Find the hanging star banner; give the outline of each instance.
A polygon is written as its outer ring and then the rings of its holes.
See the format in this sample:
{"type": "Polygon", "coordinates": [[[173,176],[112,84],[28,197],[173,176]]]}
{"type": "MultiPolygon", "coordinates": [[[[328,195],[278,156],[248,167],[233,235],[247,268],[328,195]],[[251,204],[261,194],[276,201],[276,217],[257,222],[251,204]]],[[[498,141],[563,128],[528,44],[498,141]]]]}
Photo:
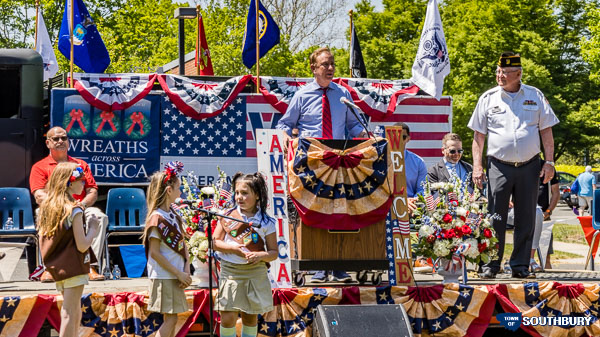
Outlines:
{"type": "MultiPolygon", "coordinates": [[[[260,76],[260,91],[268,103],[270,104],[281,113],[285,113],[292,98],[295,94],[298,91],[314,80],[313,78],[290,78],[278,77],[260,76]]],[[[253,82],[256,84],[256,77],[252,77],[253,82]]]]}
{"type": "Polygon", "coordinates": [[[248,75],[234,77],[224,82],[220,82],[193,80],[186,77],[171,75],[159,75],[158,79],[162,88],[176,107],[185,115],[195,119],[202,119],[215,116],[219,114],[230,105],[250,80],[252,76],[248,75]]]}
{"type": "Polygon", "coordinates": [[[74,87],[85,100],[91,105],[99,109],[107,111],[122,110],[126,109],[133,105],[145,97],[151,90],[158,74],[90,74],[74,73],[73,77],[74,81],[74,87]]]}
{"type": "Polygon", "coordinates": [[[403,99],[414,96],[418,93],[419,89],[417,86],[408,81],[402,80],[355,79],[354,78],[339,78],[332,81],[346,88],[350,93],[355,104],[359,106],[364,112],[373,117],[382,117],[395,111],[396,107],[403,99]]]}
{"type": "Polygon", "coordinates": [[[568,322],[564,324],[554,324],[520,325],[524,331],[533,336],[600,336],[600,306],[599,299],[600,285],[596,283],[592,284],[563,284],[551,281],[549,282],[534,282],[522,284],[502,284],[491,286],[501,307],[508,313],[522,313],[523,320],[535,318],[540,323],[542,318],[546,324],[555,317],[568,318],[568,322]],[[588,321],[583,325],[577,325],[571,324],[577,320],[581,321],[585,319],[588,321]]]}
{"type": "Polygon", "coordinates": [[[303,223],[313,227],[336,230],[355,230],[384,220],[390,208],[391,202],[392,172],[388,158],[388,143],[384,138],[370,139],[345,150],[332,149],[313,138],[298,138],[293,141],[288,152],[288,166],[289,192],[303,223]]]}
{"type": "MultiPolygon", "coordinates": [[[[428,336],[433,333],[445,336],[482,336],[488,325],[494,309],[495,297],[483,286],[471,286],[454,283],[452,284],[440,285],[425,287],[396,287],[400,290],[395,295],[397,303],[402,303],[407,313],[415,336],[428,336]]],[[[396,290],[394,286],[390,291],[396,290]]]]}

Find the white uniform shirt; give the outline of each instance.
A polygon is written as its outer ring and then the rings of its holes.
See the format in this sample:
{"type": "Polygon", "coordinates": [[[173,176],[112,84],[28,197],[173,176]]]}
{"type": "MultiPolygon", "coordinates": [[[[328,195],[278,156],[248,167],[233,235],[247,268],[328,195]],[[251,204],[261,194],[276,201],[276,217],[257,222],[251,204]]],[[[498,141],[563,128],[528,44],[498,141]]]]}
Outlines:
{"type": "MultiPolygon", "coordinates": [[[[262,226],[258,228],[255,227],[254,229],[260,236],[265,244],[266,246],[266,236],[276,232],[276,223],[275,219],[265,214],[262,217],[260,207],[254,216],[250,217],[246,217],[241,211],[238,206],[237,210],[242,216],[244,221],[251,222],[255,224],[259,224],[262,226]]],[[[249,262],[244,258],[235,254],[226,253],[218,252],[220,258],[226,261],[237,264],[246,264],[249,262]]],[[[231,237],[232,236],[226,234],[223,240],[225,243],[237,245],[240,244],[231,237]]]]}
{"type": "MultiPolygon", "coordinates": [[[[158,238],[160,241],[159,251],[177,270],[184,271],[185,261],[183,257],[168,246],[162,241],[162,237],[157,227],[155,227],[150,231],[149,238],[158,238]]],[[[177,276],[165,269],[155,260],[150,256],[148,256],[147,266],[148,278],[151,279],[177,279],[177,276]]],[[[160,209],[156,209],[152,215],[158,214],[174,226],[179,229],[176,217],[173,212],[166,212],[160,209]]]]}
{"type": "Polygon", "coordinates": [[[507,162],[525,162],[540,153],[539,131],[556,125],[559,121],[540,90],[522,83],[519,90],[513,98],[505,90],[498,86],[487,91],[481,96],[469,122],[468,127],[473,130],[488,135],[488,148],[487,155],[507,162]]]}

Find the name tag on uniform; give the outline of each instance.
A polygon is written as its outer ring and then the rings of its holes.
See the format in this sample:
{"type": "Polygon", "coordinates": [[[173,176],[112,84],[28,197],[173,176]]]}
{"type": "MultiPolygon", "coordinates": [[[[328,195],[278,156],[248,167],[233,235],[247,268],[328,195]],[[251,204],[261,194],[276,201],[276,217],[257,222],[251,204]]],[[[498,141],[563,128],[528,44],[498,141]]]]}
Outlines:
{"type": "Polygon", "coordinates": [[[506,111],[497,106],[491,107],[493,108],[488,109],[488,114],[502,114],[506,111]]]}

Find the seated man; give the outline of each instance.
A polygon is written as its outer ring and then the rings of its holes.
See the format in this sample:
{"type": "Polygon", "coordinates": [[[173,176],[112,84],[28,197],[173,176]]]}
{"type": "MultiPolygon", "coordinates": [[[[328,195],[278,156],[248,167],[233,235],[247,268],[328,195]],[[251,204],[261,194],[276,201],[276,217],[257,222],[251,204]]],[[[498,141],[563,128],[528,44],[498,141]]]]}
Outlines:
{"type": "MultiPolygon", "coordinates": [[[[472,171],[472,166],[461,159],[463,152],[462,141],[459,135],[455,133],[447,133],[442,140],[442,152],[444,157],[437,163],[430,167],[429,166],[427,179],[429,183],[444,182],[449,182],[451,175],[456,175],[460,180],[464,182],[472,171]]],[[[472,189],[472,181],[470,181],[470,186],[472,189]]]]}
{"type": "MultiPolygon", "coordinates": [[[[59,162],[65,162],[67,161],[77,163],[83,168],[85,175],[85,184],[83,193],[79,195],[73,195],[83,208],[86,219],[95,214],[100,220],[98,236],[92,242],[92,249],[98,260],[100,260],[103,250],[103,246],[108,222],[108,217],[99,209],[91,206],[97,201],[97,186],[94,178],[88,165],[85,161],[68,156],[67,152],[69,145],[67,133],[62,127],[52,127],[47,134],[46,144],[50,152],[49,156],[36,163],[32,168],[30,175],[30,189],[38,206],[48,197],[45,188],[51,174],[59,162]]],[[[96,269],[98,264],[96,263],[90,267],[89,279],[93,281],[99,281],[104,280],[104,276],[100,275],[96,269]]],[[[53,282],[51,275],[45,271],[41,278],[42,282],[53,282]]]]}

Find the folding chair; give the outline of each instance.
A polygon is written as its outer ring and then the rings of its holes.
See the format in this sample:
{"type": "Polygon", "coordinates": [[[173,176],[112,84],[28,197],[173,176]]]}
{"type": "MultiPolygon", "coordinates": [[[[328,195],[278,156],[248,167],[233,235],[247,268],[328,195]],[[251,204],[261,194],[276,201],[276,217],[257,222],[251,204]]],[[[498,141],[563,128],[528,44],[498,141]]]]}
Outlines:
{"type": "Polygon", "coordinates": [[[586,270],[591,259],[591,270],[594,270],[594,256],[592,256],[593,249],[595,245],[598,234],[600,234],[600,189],[596,189],[593,194],[592,209],[592,225],[594,232],[586,260],[585,268],[586,270]]]}
{"type": "Polygon", "coordinates": [[[30,237],[34,239],[37,252],[36,261],[36,265],[40,265],[41,257],[37,232],[33,218],[33,213],[29,189],[23,188],[4,187],[0,189],[0,238],[9,238],[30,237]],[[5,230],[4,225],[10,216],[13,220],[14,224],[12,230],[5,230]]]}
{"type": "Polygon", "coordinates": [[[139,188],[114,188],[108,191],[106,212],[109,220],[106,236],[105,245],[105,261],[103,269],[103,273],[107,267],[110,270],[109,246],[120,246],[124,244],[109,244],[109,237],[114,236],[141,234],[144,229],[146,213],[147,213],[146,198],[143,190],[139,188]]]}

